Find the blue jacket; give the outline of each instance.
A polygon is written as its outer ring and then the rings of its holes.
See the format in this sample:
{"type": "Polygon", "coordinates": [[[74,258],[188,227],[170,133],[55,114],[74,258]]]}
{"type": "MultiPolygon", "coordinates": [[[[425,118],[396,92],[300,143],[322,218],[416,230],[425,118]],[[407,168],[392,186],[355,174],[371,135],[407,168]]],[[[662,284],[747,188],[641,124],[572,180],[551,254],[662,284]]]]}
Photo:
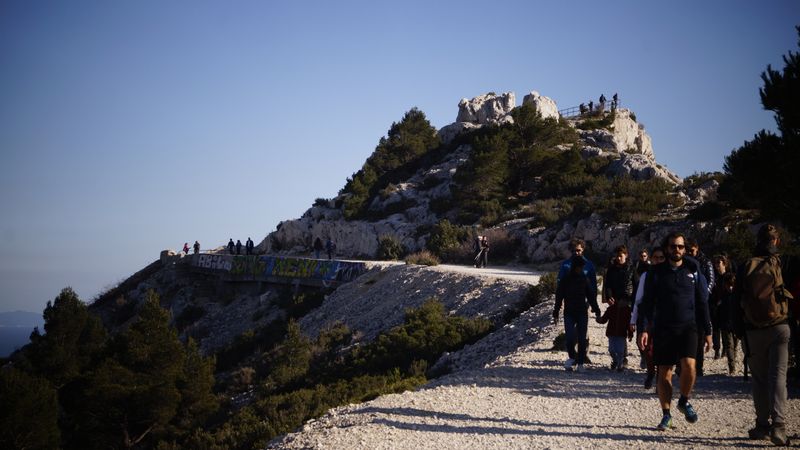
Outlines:
{"type": "MultiPolygon", "coordinates": [[[[583,273],[588,279],[591,291],[590,294],[592,298],[596,299],[597,295],[597,285],[598,287],[596,272],[593,263],[584,256],[582,256],[585,262],[583,273]]],[[[563,279],[570,273],[571,267],[571,258],[568,258],[562,263],[557,276],[557,289],[563,279]]]]}
{"type": "Polygon", "coordinates": [[[651,332],[661,330],[676,330],[690,328],[695,328],[702,335],[707,336],[711,334],[711,325],[708,304],[708,291],[706,279],[701,273],[699,264],[693,258],[685,257],[681,266],[674,270],[667,261],[651,267],[645,280],[644,291],[639,311],[638,322],[639,329],[646,330],[651,332]]]}

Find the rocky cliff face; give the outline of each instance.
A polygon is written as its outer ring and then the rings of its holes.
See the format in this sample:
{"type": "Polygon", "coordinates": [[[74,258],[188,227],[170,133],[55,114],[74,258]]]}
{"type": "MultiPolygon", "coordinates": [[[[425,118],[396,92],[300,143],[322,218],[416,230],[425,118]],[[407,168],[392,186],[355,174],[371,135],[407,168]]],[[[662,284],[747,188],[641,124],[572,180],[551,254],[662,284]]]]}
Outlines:
{"type": "MultiPolygon", "coordinates": [[[[330,238],[336,243],[338,256],[372,258],[378,250],[380,238],[385,235],[395,236],[410,252],[423,249],[428,236],[423,230],[444,218],[433,211],[432,202],[447,202],[456,188],[453,178],[460,165],[467,161],[472,150],[469,145],[460,145],[436,166],[424,168],[403,182],[393,185],[392,191],[371,199],[370,211],[387,211],[394,205],[398,212],[380,220],[370,221],[346,221],[340,208],[341,197],[310,208],[301,218],[282,222],[259,246],[262,251],[301,254],[309,252],[314,238],[330,238]]],[[[606,158],[612,160],[606,169],[609,176],[627,175],[636,180],[660,178],[677,187],[682,179],[656,162],[651,139],[630,110],[620,109],[613,112],[613,121],[604,128],[583,129],[582,123],[592,118],[588,116],[561,118],[555,101],[533,90],[524,97],[523,104],[533,104],[543,117],[566,121],[578,131],[583,158],[606,158]]],[[[565,256],[567,243],[573,235],[581,235],[592,242],[599,251],[606,251],[623,242],[636,247],[652,241],[653,237],[630,236],[627,225],[603,224],[598,215],[585,219],[565,224],[558,229],[525,230],[516,232],[527,249],[526,255],[533,262],[551,261],[565,256]]],[[[491,93],[460,101],[455,122],[440,129],[438,133],[443,142],[451,143],[460,135],[482,127],[513,123],[511,112],[515,106],[515,94],[510,92],[498,95],[491,93]]]]}

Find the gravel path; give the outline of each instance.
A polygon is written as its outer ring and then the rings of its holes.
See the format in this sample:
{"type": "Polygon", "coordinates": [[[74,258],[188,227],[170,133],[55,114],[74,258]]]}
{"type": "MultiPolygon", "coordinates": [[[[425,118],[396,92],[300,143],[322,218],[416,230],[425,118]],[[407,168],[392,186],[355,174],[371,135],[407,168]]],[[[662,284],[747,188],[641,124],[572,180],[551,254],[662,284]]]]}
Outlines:
{"type": "MultiPolygon", "coordinates": [[[[642,385],[644,374],[638,367],[638,354],[630,343],[629,358],[634,368],[621,373],[611,372],[604,326],[590,320],[589,333],[590,342],[589,355],[593,362],[585,373],[566,372],[563,368],[565,352],[552,350],[553,339],[562,329],[549,323],[552,301],[531,309],[510,324],[472,346],[450,356],[455,372],[435,380],[416,391],[382,396],[370,402],[333,409],[320,419],[309,421],[300,431],[275,439],[268,448],[363,449],[454,449],[645,448],[650,449],[772,447],[769,442],[748,441],[745,436],[754,416],[749,384],[740,377],[728,377],[726,359],[706,360],[706,376],[699,379],[695,387],[693,403],[701,419],[695,424],[687,423],[673,405],[673,430],[662,432],[654,430],[661,414],[654,388],[646,392],[642,385]]],[[[797,389],[791,389],[787,415],[790,435],[795,435],[794,445],[800,444],[800,403],[797,389]]]]}

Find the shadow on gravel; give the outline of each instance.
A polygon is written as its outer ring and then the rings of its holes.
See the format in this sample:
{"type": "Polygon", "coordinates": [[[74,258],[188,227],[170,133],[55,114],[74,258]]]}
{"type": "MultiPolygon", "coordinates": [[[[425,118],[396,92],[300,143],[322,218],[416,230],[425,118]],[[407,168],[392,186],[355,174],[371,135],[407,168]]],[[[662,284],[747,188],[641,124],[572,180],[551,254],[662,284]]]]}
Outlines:
{"type": "MultiPolygon", "coordinates": [[[[585,373],[566,372],[559,362],[546,361],[535,367],[513,367],[505,366],[481,369],[477,371],[458,374],[449,379],[438,380],[437,386],[473,384],[479,387],[488,387],[512,389],[524,395],[562,398],[566,395],[585,398],[614,399],[638,399],[654,397],[654,390],[645,390],[643,386],[644,374],[628,370],[620,373],[597,367],[589,367],[585,373]]],[[[710,375],[699,379],[695,389],[697,396],[701,398],[706,394],[718,396],[750,398],[750,385],[740,379],[719,375],[710,375]]],[[[677,388],[677,376],[673,382],[677,388]]]]}
{"type": "Polygon", "coordinates": [[[466,424],[435,424],[410,421],[393,420],[389,418],[374,418],[369,423],[405,430],[439,433],[509,435],[552,437],[599,440],[618,442],[649,442],[670,444],[680,446],[697,447],[701,446],[730,448],[761,447],[763,443],[748,442],[745,438],[681,436],[679,430],[663,433],[647,427],[631,426],[607,426],[598,431],[601,427],[556,423],[535,422],[510,419],[501,419],[490,417],[478,417],[462,414],[442,413],[410,408],[364,408],[358,414],[383,414],[395,416],[403,416],[428,420],[466,422],[466,424]],[[633,430],[638,430],[652,432],[652,434],[631,434],[633,430]],[[577,428],[579,431],[569,431],[577,428]]]}

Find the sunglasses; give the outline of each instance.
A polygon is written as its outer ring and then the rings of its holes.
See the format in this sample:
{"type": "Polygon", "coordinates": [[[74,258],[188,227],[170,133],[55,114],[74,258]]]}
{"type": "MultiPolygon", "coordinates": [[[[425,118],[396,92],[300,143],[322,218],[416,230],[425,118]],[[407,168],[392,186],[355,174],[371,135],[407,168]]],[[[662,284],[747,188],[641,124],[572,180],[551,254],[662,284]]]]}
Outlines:
{"type": "Polygon", "coordinates": [[[669,248],[675,250],[681,250],[685,249],[685,245],[677,244],[673,244],[669,245],[669,248]]]}

